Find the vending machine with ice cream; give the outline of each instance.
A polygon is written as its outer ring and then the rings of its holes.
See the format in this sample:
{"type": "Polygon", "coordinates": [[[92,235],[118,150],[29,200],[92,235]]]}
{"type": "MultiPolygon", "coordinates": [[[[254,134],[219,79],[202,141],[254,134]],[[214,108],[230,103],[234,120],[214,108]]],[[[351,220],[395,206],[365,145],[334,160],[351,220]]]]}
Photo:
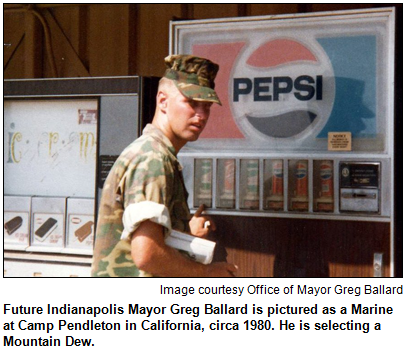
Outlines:
{"type": "Polygon", "coordinates": [[[4,86],[4,276],[44,276],[90,276],[95,231],[99,198],[105,180],[115,160],[125,147],[140,135],[143,127],[153,115],[157,82],[156,78],[131,76],[127,77],[109,77],[5,80],[4,86]]]}

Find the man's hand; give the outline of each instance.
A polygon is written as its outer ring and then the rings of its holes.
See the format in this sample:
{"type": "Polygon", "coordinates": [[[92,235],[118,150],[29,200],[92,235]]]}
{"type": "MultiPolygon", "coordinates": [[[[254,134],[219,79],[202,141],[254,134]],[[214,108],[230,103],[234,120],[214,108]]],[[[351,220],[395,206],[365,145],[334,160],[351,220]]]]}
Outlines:
{"type": "Polygon", "coordinates": [[[211,231],[215,231],[216,227],[214,222],[209,216],[201,215],[205,208],[205,206],[203,203],[196,211],[189,223],[192,235],[203,238],[207,237],[210,232],[211,231]]]}

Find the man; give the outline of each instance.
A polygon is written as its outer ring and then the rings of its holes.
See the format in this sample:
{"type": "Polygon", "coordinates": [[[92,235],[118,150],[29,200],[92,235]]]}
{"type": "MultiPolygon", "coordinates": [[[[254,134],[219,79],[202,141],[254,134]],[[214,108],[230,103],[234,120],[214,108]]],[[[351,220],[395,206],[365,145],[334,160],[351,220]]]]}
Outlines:
{"type": "Polygon", "coordinates": [[[160,82],[156,99],[157,105],[152,124],[147,125],[141,136],[125,149],[116,162],[106,180],[102,194],[97,228],[92,276],[144,276],[195,277],[231,277],[236,270],[235,266],[226,262],[204,265],[194,262],[165,244],[165,238],[173,229],[201,237],[207,236],[210,228],[215,229],[214,223],[207,217],[202,216],[198,213],[191,217],[187,204],[187,195],[182,176],[181,167],[176,156],[179,151],[187,142],[197,140],[208,120],[212,103],[221,103],[214,89],[214,80],[219,66],[208,60],[190,55],[171,55],[164,60],[168,68],[160,82]],[[203,224],[210,221],[208,228],[203,224]]]}

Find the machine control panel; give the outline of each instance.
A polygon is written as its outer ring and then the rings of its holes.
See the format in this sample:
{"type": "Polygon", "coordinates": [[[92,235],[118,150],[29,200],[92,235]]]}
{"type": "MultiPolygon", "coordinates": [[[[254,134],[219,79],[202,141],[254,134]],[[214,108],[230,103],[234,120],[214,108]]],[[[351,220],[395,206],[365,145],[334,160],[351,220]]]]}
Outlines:
{"type": "Polygon", "coordinates": [[[370,163],[364,162],[347,162],[341,161],[339,169],[340,173],[340,212],[359,212],[380,213],[380,172],[381,166],[380,162],[374,162],[370,163]]]}

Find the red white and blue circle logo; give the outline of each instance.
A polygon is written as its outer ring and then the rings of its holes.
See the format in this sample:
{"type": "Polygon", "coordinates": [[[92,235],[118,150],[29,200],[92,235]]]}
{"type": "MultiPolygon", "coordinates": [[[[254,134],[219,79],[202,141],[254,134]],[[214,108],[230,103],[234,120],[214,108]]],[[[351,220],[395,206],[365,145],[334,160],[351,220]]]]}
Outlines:
{"type": "Polygon", "coordinates": [[[331,112],[334,98],[334,91],[333,70],[329,59],[317,42],[305,44],[295,39],[285,38],[275,38],[262,43],[253,49],[250,44],[236,62],[230,86],[232,93],[229,97],[232,101],[230,105],[236,122],[247,138],[258,138],[262,139],[277,138],[282,139],[301,138],[320,131],[331,112]]]}
{"type": "Polygon", "coordinates": [[[210,147],[224,147],[225,139],[230,147],[280,149],[297,148],[312,149],[317,144],[324,143],[330,131],[350,131],[353,138],[375,138],[377,134],[377,94],[379,90],[379,81],[376,73],[379,62],[377,52],[377,38],[374,34],[344,35],[320,32],[316,34],[305,28],[302,30],[252,31],[252,35],[247,33],[237,32],[225,40],[220,33],[214,42],[206,38],[192,45],[192,53],[209,58],[221,66],[216,79],[216,90],[223,104],[221,107],[216,105],[212,107],[210,119],[200,139],[211,139],[210,147]]]}

